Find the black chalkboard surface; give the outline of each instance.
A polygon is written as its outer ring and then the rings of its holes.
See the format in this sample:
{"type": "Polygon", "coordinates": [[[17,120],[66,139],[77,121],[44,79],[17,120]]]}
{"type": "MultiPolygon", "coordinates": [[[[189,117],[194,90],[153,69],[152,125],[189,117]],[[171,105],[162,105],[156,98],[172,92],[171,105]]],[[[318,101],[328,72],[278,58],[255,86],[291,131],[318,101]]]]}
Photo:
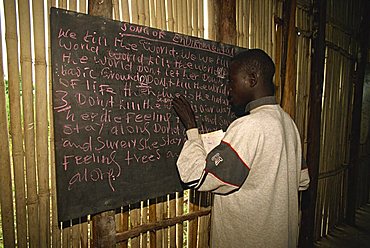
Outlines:
{"type": "Polygon", "coordinates": [[[54,118],[58,213],[59,221],[64,221],[95,213],[182,190],[176,166],[176,160],[186,138],[185,131],[171,107],[171,99],[177,94],[183,94],[189,99],[198,117],[197,121],[202,133],[228,127],[233,118],[228,105],[227,95],[228,61],[237,52],[239,48],[197,38],[128,23],[120,22],[59,9],[51,8],[52,71],[53,77],[53,108],[54,118]]]}

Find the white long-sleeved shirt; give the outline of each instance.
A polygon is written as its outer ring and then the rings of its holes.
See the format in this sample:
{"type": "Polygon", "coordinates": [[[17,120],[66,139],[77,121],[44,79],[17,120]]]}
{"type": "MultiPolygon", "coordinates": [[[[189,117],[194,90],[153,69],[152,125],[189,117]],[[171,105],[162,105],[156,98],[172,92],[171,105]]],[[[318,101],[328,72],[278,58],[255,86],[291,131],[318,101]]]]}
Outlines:
{"type": "Polygon", "coordinates": [[[307,169],[301,170],[302,157],[300,137],[296,126],[290,117],[275,101],[272,96],[258,101],[248,115],[237,119],[229,126],[221,143],[207,155],[204,149],[203,144],[197,129],[187,130],[187,140],[180,154],[177,164],[181,178],[186,183],[195,183],[198,190],[203,191],[210,191],[215,193],[212,213],[211,240],[211,248],[236,247],[296,247],[298,238],[298,191],[308,188],[309,179],[307,169]]]}

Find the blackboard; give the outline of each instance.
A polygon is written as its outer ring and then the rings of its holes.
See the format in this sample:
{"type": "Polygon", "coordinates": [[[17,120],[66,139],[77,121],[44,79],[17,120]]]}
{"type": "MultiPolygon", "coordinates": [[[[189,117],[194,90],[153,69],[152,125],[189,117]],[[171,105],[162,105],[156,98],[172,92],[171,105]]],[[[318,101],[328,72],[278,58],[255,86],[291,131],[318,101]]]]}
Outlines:
{"type": "Polygon", "coordinates": [[[228,92],[227,85],[229,59],[237,52],[239,48],[198,38],[118,21],[52,8],[51,15],[52,71],[53,84],[52,88],[57,188],[58,214],[59,221],[64,221],[122,206],[182,190],[176,166],[176,160],[186,137],[184,129],[171,106],[171,99],[177,94],[183,94],[189,99],[198,117],[197,122],[202,133],[228,127],[233,118],[227,99],[228,92]]]}

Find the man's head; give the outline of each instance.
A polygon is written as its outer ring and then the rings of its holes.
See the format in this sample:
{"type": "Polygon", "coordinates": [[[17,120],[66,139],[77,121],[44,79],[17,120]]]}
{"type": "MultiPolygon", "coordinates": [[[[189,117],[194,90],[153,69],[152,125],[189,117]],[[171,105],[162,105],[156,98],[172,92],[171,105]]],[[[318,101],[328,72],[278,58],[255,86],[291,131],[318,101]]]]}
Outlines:
{"type": "Polygon", "coordinates": [[[263,51],[259,49],[249,49],[234,56],[231,62],[229,75],[230,75],[229,85],[230,87],[230,98],[231,104],[235,107],[240,107],[244,108],[248,103],[261,97],[274,95],[274,89],[273,78],[275,71],[275,66],[271,58],[263,51]]]}

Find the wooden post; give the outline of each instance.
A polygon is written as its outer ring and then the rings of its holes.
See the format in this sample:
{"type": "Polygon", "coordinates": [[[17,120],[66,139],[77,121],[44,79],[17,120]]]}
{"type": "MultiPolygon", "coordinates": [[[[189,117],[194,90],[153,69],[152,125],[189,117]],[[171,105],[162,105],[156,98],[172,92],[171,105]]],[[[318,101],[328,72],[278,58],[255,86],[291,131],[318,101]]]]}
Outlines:
{"type": "MultiPolygon", "coordinates": [[[[111,210],[96,215],[92,217],[93,225],[93,247],[116,247],[115,233],[116,235],[115,222],[115,210],[111,210]]],[[[88,11],[90,15],[101,16],[108,18],[112,18],[112,0],[89,0],[89,4],[88,11]]]]}
{"type": "Polygon", "coordinates": [[[219,37],[221,42],[233,45],[235,45],[237,40],[236,33],[236,1],[234,0],[218,0],[219,12],[219,37]]]}
{"type": "Polygon", "coordinates": [[[348,179],[348,187],[346,217],[347,224],[355,225],[355,217],[357,198],[357,188],[359,176],[359,155],[360,139],[361,117],[364,79],[367,60],[370,23],[370,19],[367,11],[369,7],[369,1],[365,1],[363,9],[363,17],[359,33],[359,53],[357,70],[355,71],[354,84],[354,99],[352,115],[352,123],[350,137],[350,161],[348,179]]]}
{"type": "Polygon", "coordinates": [[[314,0],[313,5],[313,21],[314,25],[313,30],[312,48],[311,79],[309,99],[308,128],[309,131],[307,137],[307,163],[310,175],[310,186],[308,190],[303,193],[302,206],[302,217],[299,241],[299,247],[313,247],[313,238],[317,190],[319,169],[320,145],[321,110],[324,73],[325,51],[325,36],[326,14],[326,1],[314,0]]]}
{"type": "Polygon", "coordinates": [[[281,101],[283,109],[294,119],[295,117],[295,102],[297,66],[296,61],[296,33],[295,29],[296,5],[296,0],[289,0],[285,2],[289,5],[284,8],[284,14],[284,18],[288,18],[288,20],[284,20],[284,24],[288,26],[283,28],[286,32],[284,38],[284,45],[286,53],[284,64],[282,67],[285,68],[283,89],[282,90],[283,92],[281,101]]]}

